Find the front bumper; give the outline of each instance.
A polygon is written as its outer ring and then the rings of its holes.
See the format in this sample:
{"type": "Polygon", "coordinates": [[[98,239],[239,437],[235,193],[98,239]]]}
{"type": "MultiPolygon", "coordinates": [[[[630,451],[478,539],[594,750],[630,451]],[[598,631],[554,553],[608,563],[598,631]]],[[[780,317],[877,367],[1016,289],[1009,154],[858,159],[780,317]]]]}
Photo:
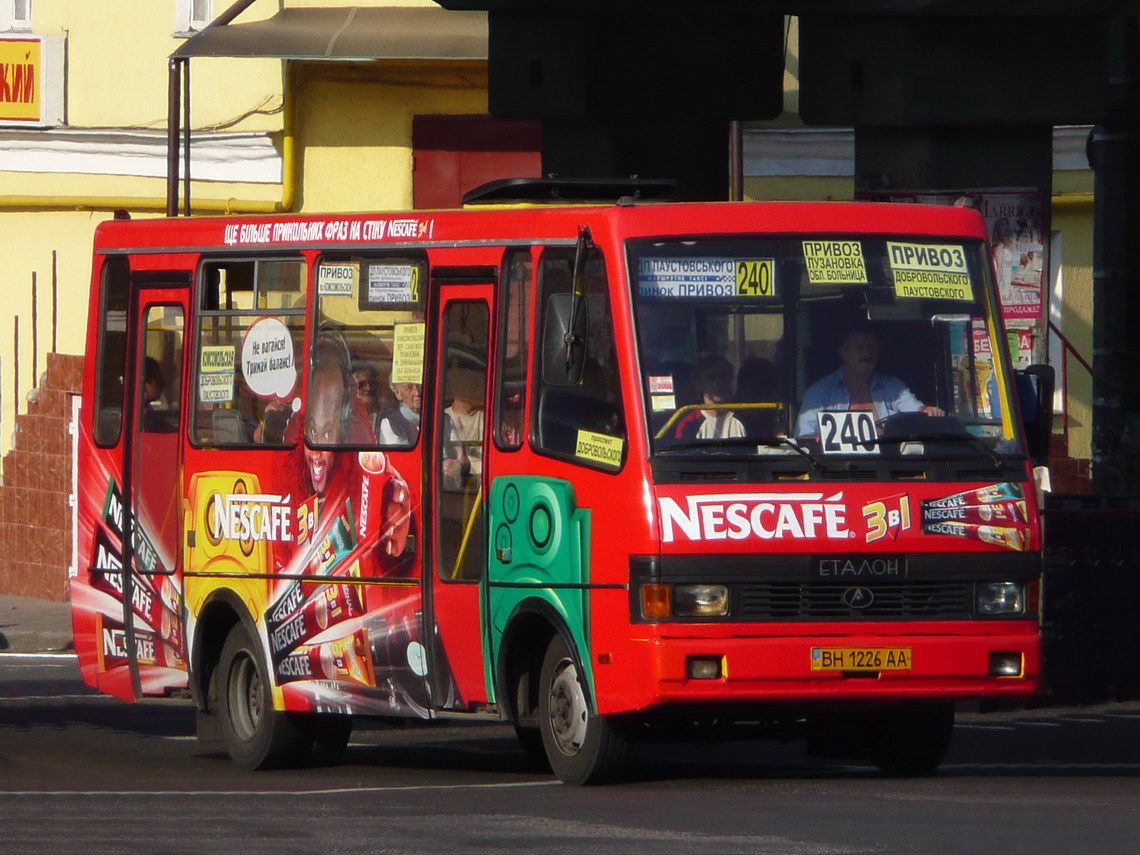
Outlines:
{"type": "Polygon", "coordinates": [[[776,627],[720,627],[671,625],[631,644],[624,672],[626,685],[611,692],[603,690],[614,669],[596,666],[600,698],[610,697],[618,708],[599,710],[614,713],[679,704],[815,704],[821,702],[849,702],[1017,699],[1032,697],[1039,689],[1041,664],[1040,639],[1035,621],[1017,621],[922,624],[863,624],[856,632],[837,634],[834,626],[796,625],[794,636],[776,627]],[[861,672],[812,669],[812,648],[907,648],[910,656],[910,669],[861,672]],[[723,671],[714,679],[691,679],[687,665],[692,657],[721,659],[723,671]],[[1017,676],[991,676],[991,654],[1019,655],[1022,668],[1017,676]]]}

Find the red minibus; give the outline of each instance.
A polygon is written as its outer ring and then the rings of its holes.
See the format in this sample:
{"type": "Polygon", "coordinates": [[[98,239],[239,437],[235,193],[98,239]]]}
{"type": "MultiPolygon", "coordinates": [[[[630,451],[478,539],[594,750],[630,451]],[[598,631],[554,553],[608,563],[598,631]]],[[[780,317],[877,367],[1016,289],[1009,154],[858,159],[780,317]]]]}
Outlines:
{"type": "Polygon", "coordinates": [[[125,701],[180,698],[197,706],[201,737],[222,738],[236,763],[255,769],[337,757],[347,745],[354,717],[504,721],[569,784],[600,780],[616,772],[633,740],[803,732],[814,751],[867,758],[887,773],[925,773],[942,762],[958,702],[1023,702],[1039,689],[1041,533],[1027,420],[1045,412],[1043,392],[1019,402],[979,214],[964,208],[868,203],[655,203],[630,194],[608,204],[484,204],[454,211],[106,221],[96,231],[79,442],[76,577],[70,581],[76,647],[86,682],[125,701]]]}

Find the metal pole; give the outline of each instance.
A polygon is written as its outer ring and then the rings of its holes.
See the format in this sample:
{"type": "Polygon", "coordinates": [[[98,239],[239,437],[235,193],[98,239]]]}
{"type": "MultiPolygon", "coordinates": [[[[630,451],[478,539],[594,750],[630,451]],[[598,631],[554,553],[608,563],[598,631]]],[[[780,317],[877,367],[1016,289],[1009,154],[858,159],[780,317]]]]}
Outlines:
{"type": "Polygon", "coordinates": [[[743,152],[742,124],[739,120],[732,120],[729,124],[729,155],[730,201],[744,201],[743,152]]]}
{"type": "Polygon", "coordinates": [[[19,413],[20,391],[19,375],[20,371],[19,346],[20,339],[19,320],[19,314],[13,317],[14,326],[13,345],[13,361],[14,365],[13,376],[14,413],[17,417],[19,413]]]}
{"type": "Polygon", "coordinates": [[[57,250],[52,250],[52,256],[51,279],[51,312],[52,322],[51,345],[51,352],[55,353],[57,349],[58,309],[58,255],[57,250]]]}
{"type": "Polygon", "coordinates": [[[169,63],[168,76],[168,111],[167,160],[167,217],[174,217],[178,216],[178,181],[179,161],[178,154],[180,107],[180,80],[181,64],[179,59],[171,59],[169,63]]]}
{"type": "Polygon", "coordinates": [[[183,203],[185,216],[191,216],[191,127],[190,112],[191,108],[190,99],[190,61],[187,57],[183,62],[183,145],[184,168],[183,173],[184,189],[183,193],[184,199],[183,203]]]}
{"type": "Polygon", "coordinates": [[[32,271],[31,278],[32,291],[31,289],[32,305],[31,309],[32,335],[32,384],[33,390],[38,384],[38,275],[37,271],[32,271]]]}
{"type": "Polygon", "coordinates": [[[1104,496],[1140,494],[1140,376],[1135,368],[1140,357],[1140,343],[1135,334],[1140,317],[1140,262],[1133,249],[1140,226],[1140,31],[1137,17],[1119,15],[1110,19],[1108,105],[1106,121],[1095,131],[1092,149],[1095,172],[1094,216],[1093,367],[1093,428],[1092,473],[1095,492],[1104,496]]]}

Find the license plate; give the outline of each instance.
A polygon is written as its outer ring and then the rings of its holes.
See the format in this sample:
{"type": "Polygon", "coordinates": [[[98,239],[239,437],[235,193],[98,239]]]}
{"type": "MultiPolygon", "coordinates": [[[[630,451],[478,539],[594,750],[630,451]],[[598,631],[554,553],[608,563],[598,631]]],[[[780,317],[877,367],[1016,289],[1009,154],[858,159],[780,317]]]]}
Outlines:
{"type": "Polygon", "coordinates": [[[912,648],[896,648],[813,647],[811,651],[811,670],[816,671],[893,671],[910,670],[912,666],[912,648]]]}

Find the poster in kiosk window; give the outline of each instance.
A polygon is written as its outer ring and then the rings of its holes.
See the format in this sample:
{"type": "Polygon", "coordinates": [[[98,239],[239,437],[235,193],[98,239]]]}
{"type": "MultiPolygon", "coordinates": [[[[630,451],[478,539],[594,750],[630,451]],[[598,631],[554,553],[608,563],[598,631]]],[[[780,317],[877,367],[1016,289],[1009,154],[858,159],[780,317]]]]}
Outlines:
{"type": "Polygon", "coordinates": [[[864,191],[857,194],[856,199],[889,202],[953,205],[967,205],[979,211],[985,222],[991,248],[991,257],[1003,318],[1007,322],[1040,323],[1043,319],[1047,272],[1049,268],[1045,238],[1048,228],[1043,194],[1035,190],[1013,188],[1006,190],[985,190],[964,188],[960,191],[926,192],[882,192],[864,191]]]}

